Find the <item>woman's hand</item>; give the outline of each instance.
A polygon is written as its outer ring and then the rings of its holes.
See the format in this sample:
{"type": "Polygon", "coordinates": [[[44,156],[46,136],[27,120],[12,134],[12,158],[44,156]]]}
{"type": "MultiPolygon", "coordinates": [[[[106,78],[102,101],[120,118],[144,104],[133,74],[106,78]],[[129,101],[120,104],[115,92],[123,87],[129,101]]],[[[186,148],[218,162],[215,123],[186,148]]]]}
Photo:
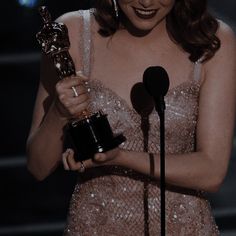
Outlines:
{"type": "Polygon", "coordinates": [[[89,99],[88,90],[85,85],[85,82],[89,80],[88,79],[80,73],[75,76],[71,76],[70,78],[66,78],[59,81],[56,85],[56,93],[55,106],[61,118],[64,118],[68,120],[74,118],[79,117],[79,116],[87,107],[89,103],[89,99]]]}
{"type": "Polygon", "coordinates": [[[77,161],[75,160],[74,151],[71,149],[67,149],[62,155],[62,159],[63,165],[65,170],[71,170],[76,171],[83,172],[84,168],[87,169],[93,167],[107,165],[114,165],[117,163],[117,159],[120,157],[121,153],[121,149],[117,148],[116,148],[104,153],[96,153],[92,159],[90,159],[80,162],[82,161],[77,161]]]}

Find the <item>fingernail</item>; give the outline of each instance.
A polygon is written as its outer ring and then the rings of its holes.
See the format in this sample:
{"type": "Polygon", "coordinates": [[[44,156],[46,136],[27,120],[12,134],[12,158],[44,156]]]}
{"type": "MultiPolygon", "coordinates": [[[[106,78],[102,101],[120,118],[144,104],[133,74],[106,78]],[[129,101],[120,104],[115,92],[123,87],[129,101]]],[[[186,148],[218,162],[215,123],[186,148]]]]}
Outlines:
{"type": "Polygon", "coordinates": [[[79,70],[80,71],[76,71],[76,75],[81,76],[83,76],[83,72],[79,70]]]}
{"type": "Polygon", "coordinates": [[[71,149],[67,149],[66,153],[67,151],[67,155],[71,154],[72,150],[71,149]]]}

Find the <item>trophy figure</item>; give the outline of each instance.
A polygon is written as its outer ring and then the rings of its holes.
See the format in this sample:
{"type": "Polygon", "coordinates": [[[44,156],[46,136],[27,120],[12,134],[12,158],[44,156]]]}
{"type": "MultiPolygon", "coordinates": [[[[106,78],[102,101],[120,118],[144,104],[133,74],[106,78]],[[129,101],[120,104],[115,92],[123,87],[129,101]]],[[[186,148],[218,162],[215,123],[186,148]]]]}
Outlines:
{"type": "MultiPolygon", "coordinates": [[[[114,135],[107,119],[107,115],[100,111],[92,114],[89,110],[85,110],[79,118],[68,123],[69,128],[68,131],[72,138],[79,162],[93,157],[94,154],[108,151],[115,148],[127,139],[121,134],[114,135]]],[[[52,59],[54,65],[58,75],[59,79],[63,79],[66,77],[76,74],[74,63],[68,51],[70,47],[70,44],[67,27],[62,23],[54,22],[51,20],[51,16],[46,7],[42,6],[39,11],[43,21],[43,27],[41,31],[37,33],[36,37],[42,49],[42,52],[52,59]]]]}

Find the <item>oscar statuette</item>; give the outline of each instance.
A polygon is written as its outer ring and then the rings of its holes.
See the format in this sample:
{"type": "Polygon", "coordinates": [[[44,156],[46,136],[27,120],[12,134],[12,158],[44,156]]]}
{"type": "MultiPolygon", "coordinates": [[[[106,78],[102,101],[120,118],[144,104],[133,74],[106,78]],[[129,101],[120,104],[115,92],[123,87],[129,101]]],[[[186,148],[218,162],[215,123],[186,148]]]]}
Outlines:
{"type": "MultiPolygon", "coordinates": [[[[89,110],[84,110],[81,116],[68,123],[68,131],[72,138],[77,156],[77,160],[82,161],[93,157],[94,154],[108,151],[117,147],[127,139],[121,134],[114,135],[111,128],[106,115],[101,111],[92,114],[89,110]]],[[[72,58],[69,53],[70,43],[68,34],[68,30],[65,24],[52,21],[50,13],[45,6],[41,6],[39,11],[43,21],[43,27],[41,31],[37,33],[36,37],[41,47],[43,53],[52,59],[54,65],[60,80],[76,74],[75,67],[72,58]]]]}

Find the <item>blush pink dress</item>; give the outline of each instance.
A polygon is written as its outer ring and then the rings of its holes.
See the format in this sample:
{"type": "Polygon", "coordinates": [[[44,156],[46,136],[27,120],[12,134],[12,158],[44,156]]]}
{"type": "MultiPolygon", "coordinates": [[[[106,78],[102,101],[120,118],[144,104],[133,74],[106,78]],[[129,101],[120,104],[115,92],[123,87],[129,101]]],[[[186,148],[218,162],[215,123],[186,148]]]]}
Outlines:
{"type": "MultiPolygon", "coordinates": [[[[155,236],[160,235],[160,193],[158,180],[152,179],[135,171],[117,166],[108,166],[87,169],[85,173],[79,175],[71,200],[67,223],[64,233],[65,236],[141,236],[146,235],[155,236]]],[[[189,80],[170,90],[165,98],[166,102],[166,154],[177,154],[195,152],[195,134],[198,112],[198,101],[200,85],[199,79],[200,77],[201,63],[194,63],[192,72],[189,76],[189,80]]],[[[199,191],[171,186],[167,186],[166,195],[166,236],[211,236],[220,235],[211,212],[210,206],[203,193],[199,191]]],[[[91,90],[91,109],[95,111],[101,110],[106,113],[114,133],[123,133],[128,140],[120,148],[139,152],[143,152],[143,135],[140,127],[141,119],[134,109],[129,107],[125,100],[98,80],[92,78],[89,83],[91,90]]],[[[90,59],[92,38],[90,29],[91,11],[78,11],[83,23],[83,36],[80,49],[83,56],[83,72],[89,76],[91,62],[90,59]]],[[[150,116],[149,147],[149,152],[159,153],[159,118],[154,110],[150,116]]]]}

